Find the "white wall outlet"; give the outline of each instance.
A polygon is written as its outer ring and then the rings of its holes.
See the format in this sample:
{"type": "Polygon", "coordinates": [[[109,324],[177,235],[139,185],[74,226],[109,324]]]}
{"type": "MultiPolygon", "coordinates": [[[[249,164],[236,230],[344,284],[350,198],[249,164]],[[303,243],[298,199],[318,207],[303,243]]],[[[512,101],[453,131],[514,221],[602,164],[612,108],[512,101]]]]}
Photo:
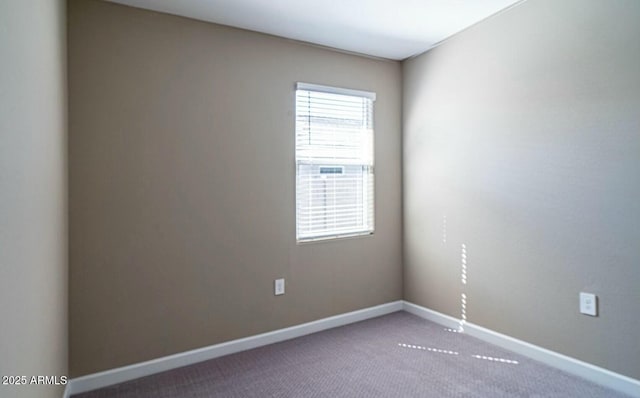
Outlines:
{"type": "Polygon", "coordinates": [[[579,296],[580,298],[580,313],[592,316],[597,316],[597,295],[589,293],[581,292],[579,296]]]}
{"type": "Polygon", "coordinates": [[[276,279],[274,285],[274,291],[275,295],[283,295],[285,292],[285,279],[283,278],[279,279],[276,279]]]}

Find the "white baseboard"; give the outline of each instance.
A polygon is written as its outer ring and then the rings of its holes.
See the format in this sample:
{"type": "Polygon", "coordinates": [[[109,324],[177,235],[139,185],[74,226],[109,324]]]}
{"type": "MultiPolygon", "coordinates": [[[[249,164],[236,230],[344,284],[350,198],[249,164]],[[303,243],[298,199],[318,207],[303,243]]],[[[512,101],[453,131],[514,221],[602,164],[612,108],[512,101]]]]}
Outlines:
{"type": "Polygon", "coordinates": [[[197,349],[122,367],[71,379],[67,385],[64,394],[64,398],[68,398],[72,395],[97,389],[185,366],[250,349],[283,341],[379,316],[403,310],[404,303],[400,300],[310,322],[278,330],[197,349]]]}
{"type": "MultiPolygon", "coordinates": [[[[608,388],[640,398],[640,381],[608,370],[552,351],[470,323],[466,322],[464,326],[465,333],[471,336],[530,358],[566,372],[583,378],[608,388]]],[[[404,301],[404,310],[420,317],[437,323],[449,328],[456,329],[459,325],[459,319],[404,301]]]]}

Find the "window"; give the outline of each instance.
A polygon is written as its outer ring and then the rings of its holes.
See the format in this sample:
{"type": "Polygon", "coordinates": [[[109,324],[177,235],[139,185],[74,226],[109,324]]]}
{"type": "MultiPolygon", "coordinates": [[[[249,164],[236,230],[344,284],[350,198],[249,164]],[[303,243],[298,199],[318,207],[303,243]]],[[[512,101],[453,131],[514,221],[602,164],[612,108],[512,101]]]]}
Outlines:
{"type": "Polygon", "coordinates": [[[296,93],[296,228],[297,242],[370,234],[374,232],[374,167],[373,144],[373,105],[375,93],[298,83],[296,93]]]}

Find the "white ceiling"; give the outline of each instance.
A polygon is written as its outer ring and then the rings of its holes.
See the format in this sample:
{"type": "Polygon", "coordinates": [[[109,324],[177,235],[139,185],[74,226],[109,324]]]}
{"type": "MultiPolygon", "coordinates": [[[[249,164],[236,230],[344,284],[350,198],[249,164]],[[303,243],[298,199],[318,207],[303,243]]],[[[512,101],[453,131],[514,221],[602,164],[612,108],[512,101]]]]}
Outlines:
{"type": "Polygon", "coordinates": [[[113,2],[245,29],[378,57],[399,60],[424,52],[443,40],[488,17],[523,0],[108,0],[113,2]]]}

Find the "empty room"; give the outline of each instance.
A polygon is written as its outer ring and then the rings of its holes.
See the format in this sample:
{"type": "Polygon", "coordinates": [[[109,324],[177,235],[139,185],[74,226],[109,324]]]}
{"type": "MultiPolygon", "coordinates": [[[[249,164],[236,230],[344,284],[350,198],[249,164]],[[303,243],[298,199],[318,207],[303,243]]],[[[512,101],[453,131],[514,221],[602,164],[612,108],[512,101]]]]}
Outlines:
{"type": "Polygon", "coordinates": [[[640,0],[603,0],[1,0],[0,13],[0,398],[346,397],[640,397],[640,0]]]}

